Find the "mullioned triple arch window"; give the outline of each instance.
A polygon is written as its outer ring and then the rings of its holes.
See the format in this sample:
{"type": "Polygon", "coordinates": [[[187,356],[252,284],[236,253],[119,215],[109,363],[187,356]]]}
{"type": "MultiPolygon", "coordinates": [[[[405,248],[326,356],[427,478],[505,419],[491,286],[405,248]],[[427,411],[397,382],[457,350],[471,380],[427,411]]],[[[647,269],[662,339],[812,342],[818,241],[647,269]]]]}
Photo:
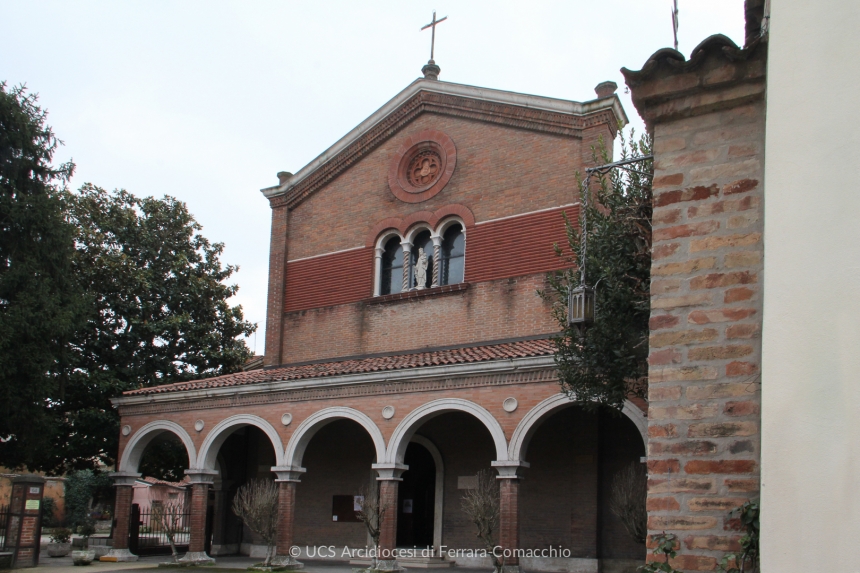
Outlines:
{"type": "Polygon", "coordinates": [[[375,254],[375,273],[374,296],[379,296],[460,283],[464,282],[465,260],[465,227],[462,221],[457,218],[444,220],[435,230],[426,225],[416,225],[405,237],[393,230],[383,234],[378,241],[375,254]]]}

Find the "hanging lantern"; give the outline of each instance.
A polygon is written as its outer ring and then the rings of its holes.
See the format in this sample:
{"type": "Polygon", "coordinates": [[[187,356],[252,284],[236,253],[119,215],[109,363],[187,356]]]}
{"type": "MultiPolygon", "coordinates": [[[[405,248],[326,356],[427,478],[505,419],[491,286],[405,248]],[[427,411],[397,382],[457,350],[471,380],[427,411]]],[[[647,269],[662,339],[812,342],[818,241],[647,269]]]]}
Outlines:
{"type": "Polygon", "coordinates": [[[578,325],[587,326],[593,324],[595,316],[595,292],[593,288],[585,286],[580,286],[570,292],[569,305],[569,315],[568,320],[570,325],[578,325]]]}

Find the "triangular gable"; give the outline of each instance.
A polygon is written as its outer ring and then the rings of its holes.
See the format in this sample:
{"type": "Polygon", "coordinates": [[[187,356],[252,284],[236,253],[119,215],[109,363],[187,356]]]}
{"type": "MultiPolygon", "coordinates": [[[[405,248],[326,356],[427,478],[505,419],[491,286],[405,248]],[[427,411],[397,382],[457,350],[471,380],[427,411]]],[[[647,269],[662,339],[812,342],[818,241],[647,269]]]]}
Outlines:
{"type": "Polygon", "coordinates": [[[422,113],[429,112],[465,118],[547,133],[577,137],[583,129],[600,124],[609,124],[612,130],[627,124],[627,117],[617,96],[613,95],[582,103],[578,102],[425,79],[418,79],[294,175],[280,185],[260,190],[274,204],[285,204],[291,208],[331,181],[422,113]]]}

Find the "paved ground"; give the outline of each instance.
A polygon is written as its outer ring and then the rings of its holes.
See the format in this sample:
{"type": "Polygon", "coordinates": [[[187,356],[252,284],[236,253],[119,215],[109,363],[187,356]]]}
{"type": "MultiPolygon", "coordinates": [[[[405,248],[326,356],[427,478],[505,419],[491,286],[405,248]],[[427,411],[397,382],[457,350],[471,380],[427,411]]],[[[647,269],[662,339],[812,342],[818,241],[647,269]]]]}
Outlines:
{"type": "MultiPolygon", "coordinates": [[[[169,561],[170,556],[142,556],[137,562],[118,563],[97,561],[86,567],[77,567],[73,566],[71,557],[51,558],[43,553],[38,567],[27,570],[36,573],[105,573],[146,569],[156,569],[159,563],[169,561]]],[[[223,573],[244,572],[246,568],[261,560],[247,557],[239,557],[230,556],[217,558],[215,567],[186,568],[173,570],[191,573],[204,573],[208,571],[223,573]]],[[[344,562],[313,561],[305,560],[303,572],[310,573],[352,573],[354,567],[344,562]]],[[[428,569],[412,570],[424,573],[449,573],[460,568],[452,568],[434,569],[428,569]]],[[[166,573],[171,570],[160,569],[166,573]]],[[[467,569],[471,572],[479,570],[467,569]]]]}

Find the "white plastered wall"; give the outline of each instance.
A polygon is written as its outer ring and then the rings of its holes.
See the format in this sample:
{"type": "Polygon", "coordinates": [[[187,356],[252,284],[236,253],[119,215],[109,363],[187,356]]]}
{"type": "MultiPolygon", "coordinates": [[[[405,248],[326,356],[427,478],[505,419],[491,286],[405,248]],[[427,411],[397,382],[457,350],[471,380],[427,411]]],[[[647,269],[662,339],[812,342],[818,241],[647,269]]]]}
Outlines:
{"type": "Polygon", "coordinates": [[[767,89],[764,302],[762,385],[762,569],[764,573],[822,571],[846,573],[860,571],[860,357],[860,63],[860,3],[856,0],[821,0],[815,2],[772,0],[767,89]]]}

